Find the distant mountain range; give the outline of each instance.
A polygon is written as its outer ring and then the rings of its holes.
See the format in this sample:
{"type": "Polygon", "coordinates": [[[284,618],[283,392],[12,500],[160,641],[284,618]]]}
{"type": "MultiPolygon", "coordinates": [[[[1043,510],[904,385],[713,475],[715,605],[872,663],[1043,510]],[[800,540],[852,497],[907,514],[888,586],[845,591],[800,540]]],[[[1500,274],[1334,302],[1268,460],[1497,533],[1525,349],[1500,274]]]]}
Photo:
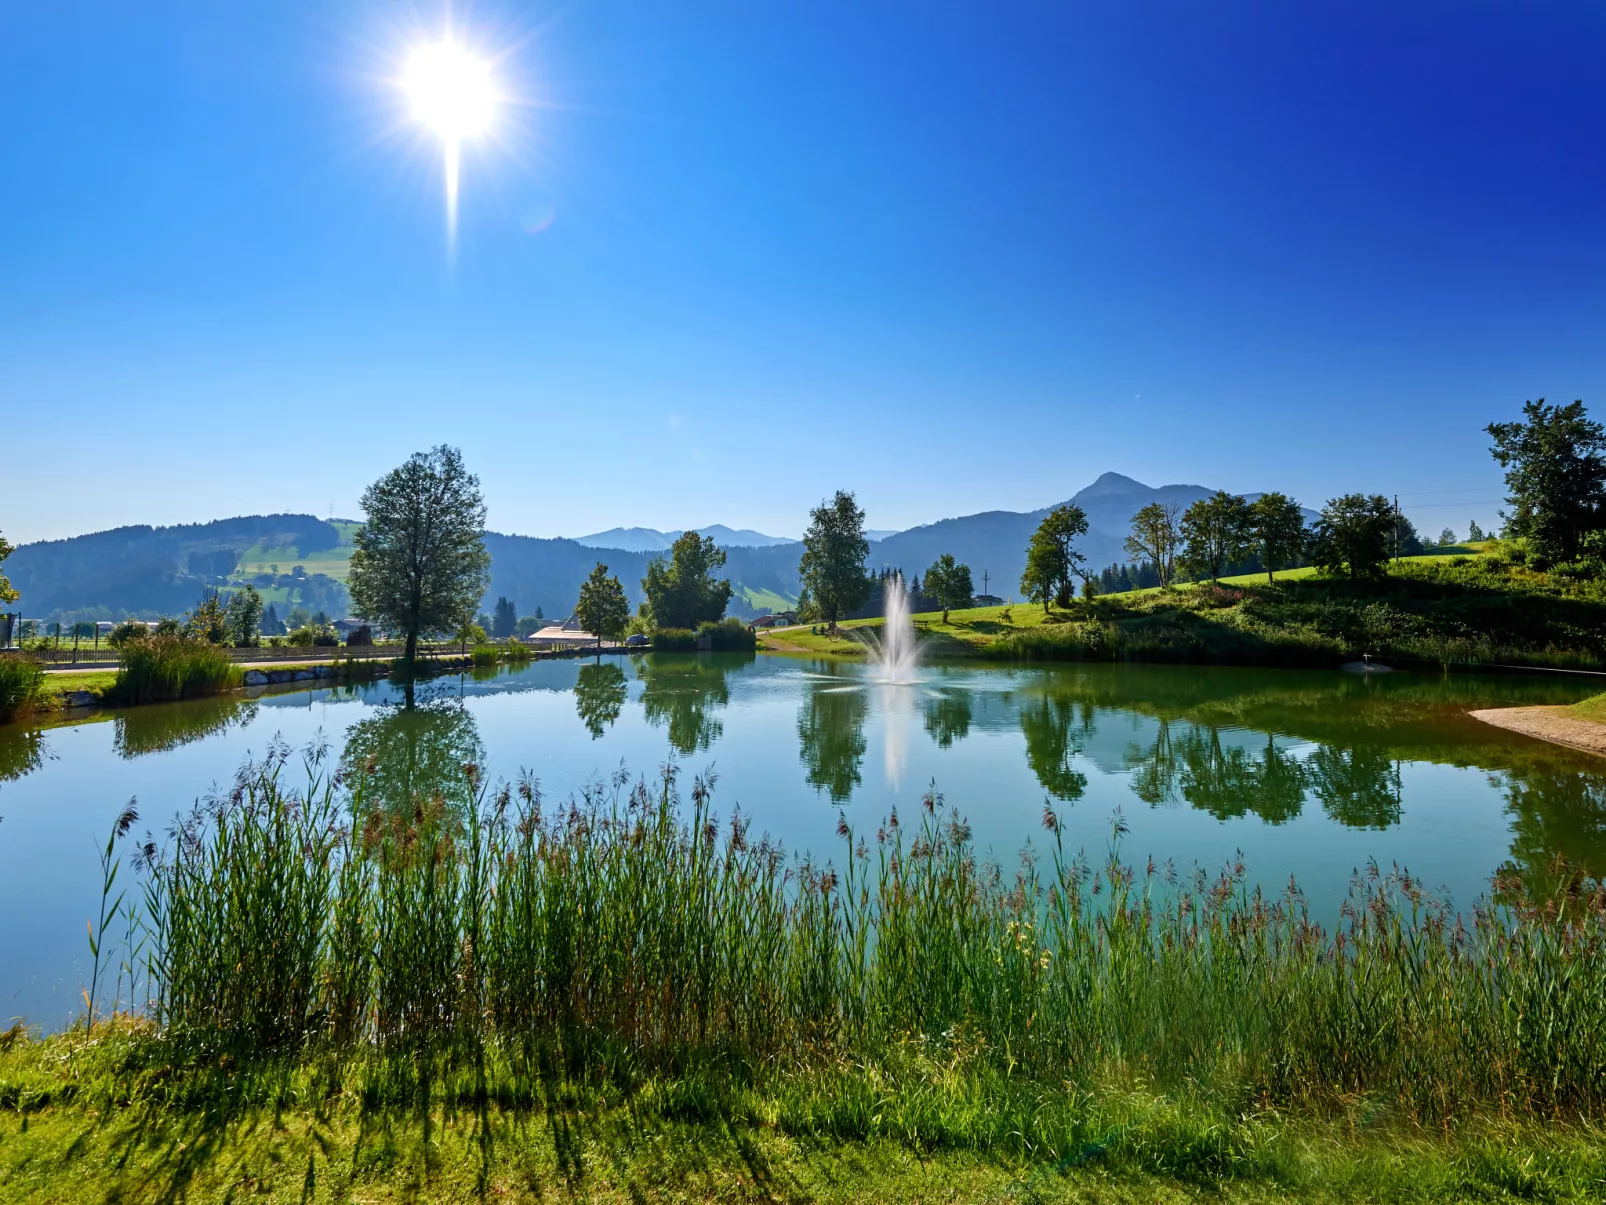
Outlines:
{"type": "MultiPolygon", "coordinates": [[[[299,515],[267,515],[164,528],[142,526],[20,546],[6,563],[6,572],[22,595],[19,605],[29,618],[68,620],[179,613],[192,607],[205,590],[252,581],[283,614],[295,604],[339,616],[349,604],[344,588],[354,524],[299,515]]],[[[648,562],[668,548],[678,534],[646,528],[617,528],[576,539],[549,539],[494,533],[485,536],[492,562],[486,609],[501,595],[513,599],[519,614],[569,615],[584,577],[600,559],[618,576],[635,606],[648,562]]],[[[1028,537],[1053,506],[1027,512],[993,511],[952,518],[898,532],[872,531],[868,566],[921,574],[946,552],[970,566],[977,587],[1006,598],[1018,595],[1028,537]]],[[[724,571],[733,582],[732,613],[745,618],[795,602],[799,591],[798,542],[714,524],[697,531],[712,536],[728,554],[724,571]]],[[[1133,513],[1154,500],[1184,507],[1215,492],[1204,485],[1178,484],[1154,487],[1109,471],[1070,498],[1088,514],[1089,532],[1079,544],[1091,568],[1126,561],[1123,547],[1133,513]]]]}
{"type": "MultiPolygon", "coordinates": [[[[617,527],[605,531],[572,538],[574,542],[590,548],[603,548],[639,552],[667,551],[684,530],[664,531],[641,527],[617,527]]],[[[749,529],[732,529],[723,525],[716,524],[694,529],[699,535],[712,537],[719,546],[726,548],[743,547],[760,548],[800,543],[790,538],[773,536],[749,529]]],[[[866,538],[873,541],[897,534],[894,530],[866,529],[866,538]]]]}

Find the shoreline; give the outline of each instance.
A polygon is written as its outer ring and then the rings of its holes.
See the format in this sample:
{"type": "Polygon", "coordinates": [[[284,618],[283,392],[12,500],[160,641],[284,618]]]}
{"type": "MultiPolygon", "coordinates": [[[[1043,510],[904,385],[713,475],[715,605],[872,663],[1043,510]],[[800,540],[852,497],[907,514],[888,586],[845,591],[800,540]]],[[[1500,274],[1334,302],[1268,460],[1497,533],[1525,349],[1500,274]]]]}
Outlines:
{"type": "Polygon", "coordinates": [[[1472,718],[1495,727],[1539,740],[1606,757],[1606,725],[1576,717],[1568,706],[1528,706],[1477,710],[1466,713],[1472,718]]]}

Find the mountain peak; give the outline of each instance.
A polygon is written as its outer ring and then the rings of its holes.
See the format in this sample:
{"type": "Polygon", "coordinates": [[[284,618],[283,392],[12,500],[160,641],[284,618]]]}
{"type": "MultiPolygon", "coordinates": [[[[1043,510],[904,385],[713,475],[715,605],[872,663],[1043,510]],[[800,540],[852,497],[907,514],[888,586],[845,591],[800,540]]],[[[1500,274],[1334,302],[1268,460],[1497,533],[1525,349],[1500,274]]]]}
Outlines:
{"type": "Polygon", "coordinates": [[[1149,491],[1153,488],[1130,477],[1111,471],[1105,471],[1092,484],[1079,491],[1075,498],[1094,497],[1107,494],[1128,493],[1134,491],[1149,491]]]}

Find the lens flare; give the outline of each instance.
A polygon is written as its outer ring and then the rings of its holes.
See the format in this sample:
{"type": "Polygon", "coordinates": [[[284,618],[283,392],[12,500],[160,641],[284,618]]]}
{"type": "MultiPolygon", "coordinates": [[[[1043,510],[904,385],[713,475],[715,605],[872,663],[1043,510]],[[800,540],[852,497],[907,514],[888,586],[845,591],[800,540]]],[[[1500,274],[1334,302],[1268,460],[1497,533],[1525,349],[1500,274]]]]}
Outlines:
{"type": "Polygon", "coordinates": [[[411,104],[413,117],[442,140],[448,245],[455,246],[461,153],[462,142],[489,132],[500,100],[489,66],[448,36],[439,42],[418,46],[410,56],[403,83],[411,104]]]}

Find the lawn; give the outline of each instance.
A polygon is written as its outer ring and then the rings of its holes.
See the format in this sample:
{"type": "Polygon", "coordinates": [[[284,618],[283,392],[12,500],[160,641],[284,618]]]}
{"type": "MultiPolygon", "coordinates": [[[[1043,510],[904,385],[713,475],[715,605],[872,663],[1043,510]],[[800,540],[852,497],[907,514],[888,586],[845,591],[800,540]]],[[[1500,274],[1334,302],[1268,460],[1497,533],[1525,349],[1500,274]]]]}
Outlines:
{"type": "MultiPolygon", "coordinates": [[[[1272,586],[1260,574],[1226,578],[1215,588],[1202,584],[1110,594],[1052,611],[1027,603],[952,611],[946,625],[938,612],[914,617],[927,656],[1078,660],[1139,660],[1156,662],[1328,666],[1370,655],[1409,664],[1467,665],[1510,664],[1591,669],[1606,667],[1606,585],[1553,578],[1480,555],[1442,553],[1400,559],[1381,583],[1355,583],[1325,578],[1309,568],[1280,573],[1272,586]]],[[[881,619],[847,621],[838,637],[815,634],[807,627],[774,630],[763,636],[767,651],[853,656],[865,652],[861,640],[881,619]]]]}

